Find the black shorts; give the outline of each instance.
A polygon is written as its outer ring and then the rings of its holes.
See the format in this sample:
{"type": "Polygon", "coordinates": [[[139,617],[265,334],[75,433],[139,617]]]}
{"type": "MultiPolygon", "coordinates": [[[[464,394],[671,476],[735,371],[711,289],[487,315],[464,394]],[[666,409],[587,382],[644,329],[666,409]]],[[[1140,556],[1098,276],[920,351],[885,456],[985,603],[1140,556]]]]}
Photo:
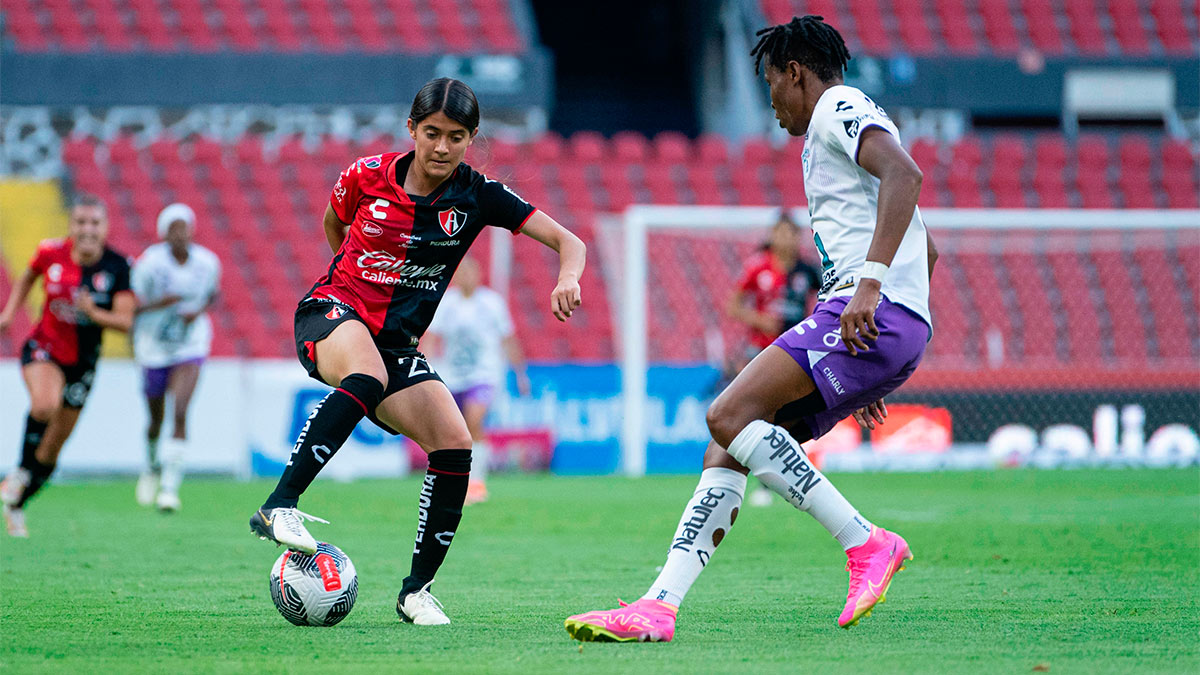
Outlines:
{"type": "MultiPolygon", "coordinates": [[[[353,308],[347,305],[328,300],[307,299],[296,309],[294,331],[298,358],[310,377],[330,386],[337,386],[337,383],[325,382],[319,374],[315,357],[315,344],[328,337],[336,327],[347,321],[362,321],[353,308]]],[[[375,343],[386,368],[388,379],[384,394],[384,398],[419,383],[432,380],[442,381],[425,356],[414,347],[381,347],[375,343]]],[[[367,415],[378,426],[394,436],[400,433],[376,418],[374,410],[367,415]]]]}
{"type": "Polygon", "coordinates": [[[63,407],[82,409],[89,395],[94,379],[96,365],[94,361],[70,365],[65,365],[53,359],[47,350],[43,349],[34,339],[28,339],[22,347],[20,361],[22,366],[37,362],[46,362],[55,364],[64,373],[65,385],[63,391],[63,407]]]}

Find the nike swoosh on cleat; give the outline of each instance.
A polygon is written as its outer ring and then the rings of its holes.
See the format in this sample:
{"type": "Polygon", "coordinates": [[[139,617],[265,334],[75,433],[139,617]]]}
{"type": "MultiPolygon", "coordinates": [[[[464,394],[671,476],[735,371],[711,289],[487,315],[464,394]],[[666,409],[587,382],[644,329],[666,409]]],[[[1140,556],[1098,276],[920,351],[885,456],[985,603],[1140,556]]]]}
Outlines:
{"type": "Polygon", "coordinates": [[[269,528],[272,524],[272,520],[265,515],[260,509],[259,514],[265,524],[269,528]]]}

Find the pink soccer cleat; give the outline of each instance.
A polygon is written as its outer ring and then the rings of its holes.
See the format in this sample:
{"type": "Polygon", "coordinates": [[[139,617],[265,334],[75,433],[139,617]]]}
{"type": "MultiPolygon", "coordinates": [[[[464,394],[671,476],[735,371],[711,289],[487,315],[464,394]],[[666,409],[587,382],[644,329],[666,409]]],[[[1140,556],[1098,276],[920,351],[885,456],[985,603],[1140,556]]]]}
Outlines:
{"type": "Polygon", "coordinates": [[[847,629],[858,623],[861,618],[869,615],[876,604],[885,602],[886,594],[895,573],[903,569],[905,562],[914,558],[907,543],[901,536],[873,525],[868,541],[847,551],[848,560],[846,568],[849,573],[849,591],[844,609],[838,619],[838,625],[847,629]]]}
{"type": "Polygon", "coordinates": [[[565,621],[566,630],[572,637],[581,641],[613,642],[654,641],[668,642],[672,640],[675,630],[677,607],[657,600],[641,599],[631,604],[619,601],[620,608],[611,610],[589,612],[569,617],[565,621]]]}

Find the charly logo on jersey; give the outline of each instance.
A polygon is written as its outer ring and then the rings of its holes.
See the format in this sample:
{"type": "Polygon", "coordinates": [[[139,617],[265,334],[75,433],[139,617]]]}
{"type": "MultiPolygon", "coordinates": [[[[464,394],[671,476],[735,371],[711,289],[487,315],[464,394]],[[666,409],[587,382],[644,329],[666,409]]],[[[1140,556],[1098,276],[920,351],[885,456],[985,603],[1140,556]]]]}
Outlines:
{"type": "Polygon", "coordinates": [[[853,105],[844,100],[836,102],[835,108],[835,112],[841,112],[852,109],[853,105]]]}
{"type": "Polygon", "coordinates": [[[370,251],[361,255],[357,260],[359,267],[363,268],[361,275],[366,280],[393,286],[401,286],[423,290],[437,290],[439,280],[448,267],[444,264],[430,265],[420,265],[408,263],[385,251],[370,251]]]}
{"type": "Polygon", "coordinates": [[[438,219],[442,229],[448,235],[452,237],[460,231],[465,224],[468,215],[456,207],[453,207],[449,209],[438,212],[438,219]]]}
{"type": "Polygon", "coordinates": [[[363,221],[362,227],[362,231],[365,235],[373,237],[383,234],[383,230],[381,226],[374,222],[370,221],[363,221]]]}

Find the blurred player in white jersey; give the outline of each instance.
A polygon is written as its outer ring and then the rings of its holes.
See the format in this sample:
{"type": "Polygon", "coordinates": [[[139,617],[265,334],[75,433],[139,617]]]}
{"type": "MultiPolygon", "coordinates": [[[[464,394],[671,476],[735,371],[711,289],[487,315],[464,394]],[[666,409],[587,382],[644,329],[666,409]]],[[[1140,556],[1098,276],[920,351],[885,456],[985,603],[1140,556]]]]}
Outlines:
{"type": "Polygon", "coordinates": [[[215,299],[220,283],[220,262],[214,253],[192,241],[197,216],[187,204],[175,203],[164,208],[157,218],[157,233],[163,241],[147,248],[132,268],[131,285],[140,302],[133,333],[134,357],[144,371],[144,387],[150,418],[147,434],[148,467],[139,480],[136,489],[137,502],[147,506],[154,504],[162,511],[176,511],[180,506],[178,491],[182,478],[182,463],[187,453],[187,410],[198,380],[201,365],[211,352],[212,326],[206,311],[215,299]],[[160,441],[167,394],[173,399],[173,427],[171,436],[160,441]]]}
{"type": "Polygon", "coordinates": [[[894,576],[913,556],[905,539],[865,519],[807,457],[799,443],[822,436],[843,418],[852,416],[866,429],[882,423],[887,413],[882,399],[907,380],[920,363],[933,330],[929,310],[929,284],[936,255],[917,206],[923,173],[900,144],[899,132],[885,112],[860,90],[843,84],[843,74],[850,55],[840,34],[818,16],[808,15],[758,32],[760,40],[751,53],[757,69],[763,67],[777,121],[791,136],[804,136],[803,175],[815,243],[823,267],[819,301],[813,312],[760,352],[708,408],[707,421],[712,437],[698,484],[681,517],[661,573],[641,599],[627,606],[568,617],[567,631],[579,640],[668,641],[674,637],[677,612],[684,598],[736,521],[750,472],[790,504],[812,516],[844,549],[850,586],[837,625],[851,628],[883,601],[894,576]]]}
{"type": "Polygon", "coordinates": [[[465,504],[478,503],[487,499],[486,471],[492,452],[484,428],[484,421],[496,393],[505,387],[506,361],[514,370],[520,395],[529,395],[530,388],[522,352],[516,338],[510,313],[502,295],[481,284],[481,272],[477,263],[469,257],[463,260],[430,325],[422,348],[433,357],[437,353],[437,369],[463,414],[473,440],[472,455],[478,459],[472,472],[465,504]]]}

